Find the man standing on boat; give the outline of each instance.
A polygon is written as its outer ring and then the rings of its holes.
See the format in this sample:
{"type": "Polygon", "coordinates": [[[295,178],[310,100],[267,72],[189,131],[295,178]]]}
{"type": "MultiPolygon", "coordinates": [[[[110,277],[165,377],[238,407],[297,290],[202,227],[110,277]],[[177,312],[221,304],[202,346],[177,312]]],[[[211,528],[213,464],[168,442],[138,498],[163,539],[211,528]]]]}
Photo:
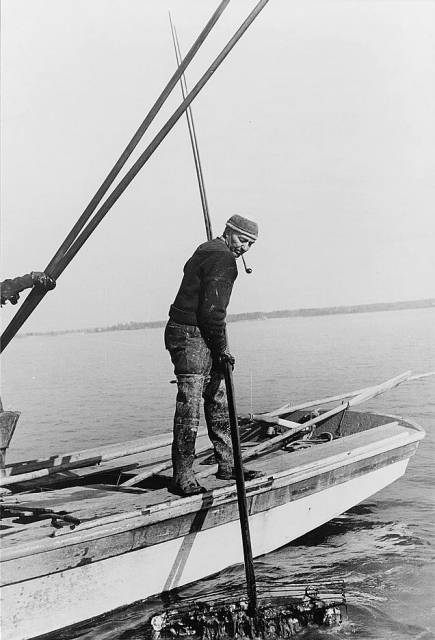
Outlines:
{"type": "MultiPolygon", "coordinates": [[[[206,491],[198,484],[192,469],[195,456],[195,444],[200,416],[201,396],[204,400],[204,411],[209,436],[213,446],[218,467],[217,478],[228,480],[234,478],[233,459],[226,393],[222,365],[227,362],[234,366],[235,360],[228,349],[226,333],[226,314],[234,282],[238,275],[236,260],[246,252],[258,238],[258,225],[253,220],[234,214],[227,222],[223,235],[199,246],[184,267],[184,277],[174,302],[170,307],[169,318],[165,331],[165,345],[170,354],[177,380],[178,389],[174,422],[174,435],[172,450],[174,490],[181,495],[192,495],[206,491]]],[[[245,470],[245,479],[256,477],[257,472],[245,470]]]]}

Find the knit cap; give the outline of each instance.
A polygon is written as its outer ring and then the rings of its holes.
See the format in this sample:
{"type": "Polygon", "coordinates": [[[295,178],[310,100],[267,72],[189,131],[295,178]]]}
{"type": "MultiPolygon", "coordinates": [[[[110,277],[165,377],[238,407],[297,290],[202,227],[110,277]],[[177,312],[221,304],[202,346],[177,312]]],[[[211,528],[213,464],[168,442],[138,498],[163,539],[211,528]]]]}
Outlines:
{"type": "Polygon", "coordinates": [[[230,217],[226,223],[226,226],[237,232],[242,234],[255,241],[258,237],[258,224],[250,219],[237,214],[235,214],[230,217]]]}

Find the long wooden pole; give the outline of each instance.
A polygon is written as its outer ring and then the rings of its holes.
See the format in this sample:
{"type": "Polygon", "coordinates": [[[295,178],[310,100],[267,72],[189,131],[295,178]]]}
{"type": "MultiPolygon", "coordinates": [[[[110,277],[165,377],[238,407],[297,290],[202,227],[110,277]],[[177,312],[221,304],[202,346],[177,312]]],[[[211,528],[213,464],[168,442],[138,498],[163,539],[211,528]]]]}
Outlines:
{"type": "MultiPolygon", "coordinates": [[[[211,240],[213,236],[211,220],[203,175],[202,168],[192,110],[190,104],[186,111],[186,116],[190,138],[198,184],[203,212],[207,239],[211,240]]],[[[178,67],[180,68],[182,64],[182,59],[176,30],[171,18],[171,14],[169,14],[170,23],[172,32],[175,54],[178,67]]],[[[180,78],[180,83],[183,100],[185,100],[188,94],[187,84],[185,75],[183,72],[180,78]]]]}
{"type": "MultiPolygon", "coordinates": [[[[240,525],[242,541],[245,572],[250,615],[255,619],[257,614],[257,596],[255,575],[247,504],[238,421],[232,369],[230,363],[224,363],[224,373],[227,396],[236,483],[240,525]]],[[[199,151],[192,112],[189,106],[186,115],[200,193],[207,238],[208,240],[212,240],[212,228],[199,151]]],[[[177,64],[180,65],[181,57],[178,40],[175,28],[170,18],[173,39],[177,64]]],[[[186,98],[187,86],[186,80],[183,73],[180,81],[183,98],[186,98]]]]}
{"type": "MultiPolygon", "coordinates": [[[[57,279],[62,271],[58,271],[58,264],[89,219],[116,178],[173,89],[225,9],[231,0],[222,0],[202,31],[158,98],[142,123],[102,184],[45,269],[46,273],[57,279]]],[[[42,287],[35,287],[30,293],[6,329],[1,340],[1,353],[47,293],[42,287]]]]}
{"type": "MultiPolygon", "coordinates": [[[[98,449],[93,449],[57,456],[60,460],[51,467],[35,468],[22,474],[10,475],[0,479],[0,487],[42,478],[65,471],[77,469],[90,466],[94,466],[120,458],[151,451],[169,446],[172,442],[173,437],[171,433],[158,438],[151,439],[140,439],[124,443],[112,445],[98,449]]],[[[197,433],[202,436],[206,434],[206,429],[202,428],[197,433]]],[[[209,445],[203,449],[205,450],[210,449],[209,445]]]]}
{"type": "MultiPolygon", "coordinates": [[[[125,487],[129,487],[134,486],[147,479],[168,469],[172,468],[172,459],[167,459],[151,468],[144,471],[134,476],[128,480],[122,483],[120,486],[125,487]]],[[[196,456],[201,453],[203,453],[210,450],[210,442],[200,448],[196,448],[196,456]]],[[[173,439],[173,434],[171,434],[171,443],[173,439]]]]}
{"type": "Polygon", "coordinates": [[[232,366],[228,363],[224,363],[224,372],[226,387],[233,452],[236,483],[239,513],[242,538],[245,571],[250,609],[250,615],[255,618],[257,609],[257,602],[256,583],[253,559],[245,485],[244,479],[241,447],[233,379],[232,372],[232,366]]]}
{"type": "MultiPolygon", "coordinates": [[[[245,419],[257,421],[268,421],[268,418],[279,417],[287,413],[291,413],[298,410],[302,410],[329,403],[354,397],[368,391],[373,388],[372,386],[337,395],[306,402],[295,405],[288,403],[277,409],[267,412],[255,414],[247,414],[239,417],[239,419],[245,419]]],[[[435,375],[435,371],[422,374],[416,374],[407,378],[406,382],[414,381],[426,378],[435,375]]]]}
{"type": "Polygon", "coordinates": [[[65,253],[73,241],[76,237],[111,186],[121,170],[170,94],[184,73],[186,69],[231,0],[222,0],[179,66],[154,104],[146,117],[138,129],[101,186],[87,207],[62,244],[49,264],[46,271],[50,274],[51,270],[65,253]]]}
{"type": "Polygon", "coordinates": [[[149,159],[167,135],[208,81],[261,11],[269,0],[260,0],[260,1],[202,77],[146,149],[112,192],[93,218],[71,246],[66,254],[59,262],[56,271],[56,275],[60,275],[112,207],[149,159]]]}

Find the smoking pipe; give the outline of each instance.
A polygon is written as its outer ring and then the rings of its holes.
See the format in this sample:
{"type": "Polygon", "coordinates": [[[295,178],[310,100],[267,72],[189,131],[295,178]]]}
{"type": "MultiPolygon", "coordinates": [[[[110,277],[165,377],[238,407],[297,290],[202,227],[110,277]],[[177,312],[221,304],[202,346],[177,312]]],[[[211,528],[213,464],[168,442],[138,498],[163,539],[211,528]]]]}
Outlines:
{"type": "Polygon", "coordinates": [[[252,273],[252,269],[247,267],[243,254],[241,255],[242,259],[245,270],[245,271],[247,274],[251,274],[252,273]]]}

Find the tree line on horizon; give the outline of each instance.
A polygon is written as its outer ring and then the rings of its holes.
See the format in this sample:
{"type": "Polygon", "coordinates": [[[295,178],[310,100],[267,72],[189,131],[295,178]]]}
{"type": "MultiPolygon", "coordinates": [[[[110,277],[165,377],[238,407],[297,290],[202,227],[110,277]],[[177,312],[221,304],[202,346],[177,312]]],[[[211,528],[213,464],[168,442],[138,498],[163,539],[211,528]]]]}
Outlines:
{"type": "MultiPolygon", "coordinates": [[[[228,323],[232,322],[258,320],[265,320],[277,318],[296,317],[306,317],[326,315],[346,314],[350,314],[396,310],[400,310],[435,307],[435,298],[421,300],[396,302],[390,303],[377,303],[347,306],[340,306],[320,308],[304,308],[293,310],[282,310],[267,312],[248,312],[237,314],[228,314],[227,319],[228,323]]],[[[17,335],[17,337],[27,337],[37,335],[57,335],[73,333],[94,333],[114,331],[121,331],[158,328],[165,327],[167,320],[160,321],[150,321],[146,322],[134,321],[126,323],[120,323],[106,327],[98,327],[82,329],[77,329],[41,332],[22,333],[17,335]]]]}

